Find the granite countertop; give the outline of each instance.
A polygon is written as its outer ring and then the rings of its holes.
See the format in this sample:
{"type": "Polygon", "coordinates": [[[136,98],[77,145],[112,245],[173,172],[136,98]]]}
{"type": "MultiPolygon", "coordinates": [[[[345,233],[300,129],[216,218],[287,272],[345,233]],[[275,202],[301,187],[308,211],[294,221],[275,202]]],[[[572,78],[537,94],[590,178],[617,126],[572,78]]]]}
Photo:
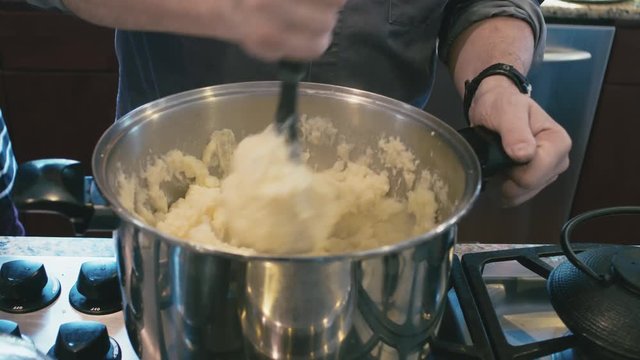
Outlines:
{"type": "MultiPolygon", "coordinates": [[[[58,256],[81,257],[110,257],[114,256],[113,240],[110,238],[81,238],[31,237],[0,237],[0,256],[58,256]]],[[[456,248],[456,252],[459,256],[465,253],[497,250],[521,247],[541,246],[535,245],[512,244],[508,245],[502,244],[458,244],[456,248]]]]}
{"type": "Polygon", "coordinates": [[[0,237],[0,256],[59,256],[82,257],[109,257],[114,256],[113,238],[84,238],[80,237],[74,238],[70,237],[66,238],[56,237],[0,237]]]}
{"type": "Polygon", "coordinates": [[[545,0],[542,5],[542,11],[545,17],[549,18],[583,20],[596,20],[600,21],[615,20],[625,20],[640,21],[640,0],[628,0],[616,2],[602,3],[571,2],[562,0],[545,0]]]}

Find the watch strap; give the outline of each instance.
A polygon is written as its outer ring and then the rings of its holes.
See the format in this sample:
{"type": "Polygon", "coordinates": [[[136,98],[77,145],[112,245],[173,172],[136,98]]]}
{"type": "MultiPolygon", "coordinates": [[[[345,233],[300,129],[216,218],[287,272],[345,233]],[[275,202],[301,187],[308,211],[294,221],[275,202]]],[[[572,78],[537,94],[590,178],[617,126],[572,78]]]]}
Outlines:
{"type": "Polygon", "coordinates": [[[497,75],[505,76],[511,80],[522,94],[526,94],[530,96],[532,91],[532,87],[526,76],[519,72],[516,68],[511,65],[500,63],[496,63],[481,71],[474,79],[465,81],[465,89],[463,102],[464,110],[464,114],[468,123],[470,123],[469,116],[470,107],[474,96],[482,80],[490,76],[497,75]]]}

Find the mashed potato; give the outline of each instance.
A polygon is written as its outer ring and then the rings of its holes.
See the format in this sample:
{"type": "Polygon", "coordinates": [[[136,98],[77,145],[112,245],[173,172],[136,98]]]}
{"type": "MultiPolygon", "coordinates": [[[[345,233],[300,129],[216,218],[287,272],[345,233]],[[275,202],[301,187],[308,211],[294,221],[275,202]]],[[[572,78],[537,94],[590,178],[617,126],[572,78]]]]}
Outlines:
{"type": "Polygon", "coordinates": [[[354,145],[338,140],[336,128],[327,119],[304,119],[301,128],[305,144],[331,146],[339,159],[328,169],[315,171],[304,162],[291,160],[285,140],[270,127],[259,133],[245,138],[237,144],[233,131],[222,130],[214,132],[200,159],[174,150],[156,159],[138,176],[132,178],[119,174],[120,199],[127,208],[161,231],[185,240],[219,248],[270,254],[320,254],[350,252],[389,245],[427,231],[436,225],[437,200],[432,188],[433,180],[427,171],[418,172],[418,161],[398,138],[380,138],[375,150],[369,149],[356,159],[351,155],[354,145]],[[186,183],[186,195],[172,200],[165,186],[186,183]],[[400,197],[392,190],[399,187],[405,189],[400,197]]]}

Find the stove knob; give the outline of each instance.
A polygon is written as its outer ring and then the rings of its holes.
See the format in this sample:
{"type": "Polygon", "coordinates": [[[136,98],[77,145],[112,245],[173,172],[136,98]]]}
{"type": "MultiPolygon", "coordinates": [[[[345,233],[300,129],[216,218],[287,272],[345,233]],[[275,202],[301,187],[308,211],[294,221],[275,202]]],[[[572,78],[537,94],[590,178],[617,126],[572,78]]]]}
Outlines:
{"type": "Polygon", "coordinates": [[[91,321],[82,321],[62,324],[59,329],[55,344],[49,351],[47,355],[53,359],[64,360],[117,360],[121,359],[121,351],[119,346],[115,340],[108,335],[106,326],[100,323],[91,321]]]}
{"type": "Polygon", "coordinates": [[[38,310],[47,306],[57,299],[60,293],[60,285],[57,279],[48,277],[43,264],[38,262],[23,260],[15,260],[2,264],[0,271],[0,310],[11,313],[24,313],[38,310]]]}
{"type": "Polygon", "coordinates": [[[47,275],[43,264],[24,260],[17,260],[4,263],[0,269],[0,285],[4,296],[8,298],[17,299],[33,299],[39,295],[47,282],[47,275]]]}
{"type": "Polygon", "coordinates": [[[108,314],[122,310],[122,304],[116,265],[115,261],[111,260],[109,261],[92,261],[83,263],[81,267],[77,282],[70,291],[69,296],[69,300],[72,306],[77,310],[84,313],[94,315],[101,315],[108,314]]]}
{"type": "Polygon", "coordinates": [[[0,334],[5,334],[14,336],[19,337],[21,337],[21,333],[18,324],[12,321],[4,320],[0,320],[0,334]]]}

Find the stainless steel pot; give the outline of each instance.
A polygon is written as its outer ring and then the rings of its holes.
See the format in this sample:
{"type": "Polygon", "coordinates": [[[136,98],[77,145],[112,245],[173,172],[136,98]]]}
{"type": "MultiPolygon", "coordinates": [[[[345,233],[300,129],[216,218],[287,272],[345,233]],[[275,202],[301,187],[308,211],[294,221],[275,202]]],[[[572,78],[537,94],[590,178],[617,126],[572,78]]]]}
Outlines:
{"type": "MultiPolygon", "coordinates": [[[[247,255],[193,245],[159,232],[125,209],[118,198],[117,172],[138,173],[151,155],[159,155],[175,148],[199,156],[213,130],[227,128],[242,136],[260,131],[273,120],[279,87],[275,81],[224,85],[190,91],[158,100],[132,111],[106,131],[96,147],[92,164],[96,184],[120,220],[115,238],[126,324],[132,344],[142,359],[225,359],[254,358],[291,359],[381,359],[414,358],[424,351],[424,341],[436,330],[442,312],[456,236],[456,223],[469,208],[480,190],[481,168],[473,149],[456,131],[429,114],[400,102],[374,94],[330,85],[301,84],[299,112],[332,119],[340,133],[356,143],[373,143],[382,134],[399,137],[417,156],[421,166],[437,174],[448,186],[447,197],[440,199],[440,224],[429,232],[393,245],[360,252],[327,256],[275,256],[247,255]]],[[[23,210],[36,205],[34,201],[21,201],[23,210]]],[[[335,154],[325,154],[319,161],[334,161],[335,154]]],[[[85,198],[77,193],[71,196],[84,206],[85,198]]],[[[77,224],[91,216],[75,215],[77,224]]],[[[22,188],[20,194],[30,193],[22,188]]]]}

